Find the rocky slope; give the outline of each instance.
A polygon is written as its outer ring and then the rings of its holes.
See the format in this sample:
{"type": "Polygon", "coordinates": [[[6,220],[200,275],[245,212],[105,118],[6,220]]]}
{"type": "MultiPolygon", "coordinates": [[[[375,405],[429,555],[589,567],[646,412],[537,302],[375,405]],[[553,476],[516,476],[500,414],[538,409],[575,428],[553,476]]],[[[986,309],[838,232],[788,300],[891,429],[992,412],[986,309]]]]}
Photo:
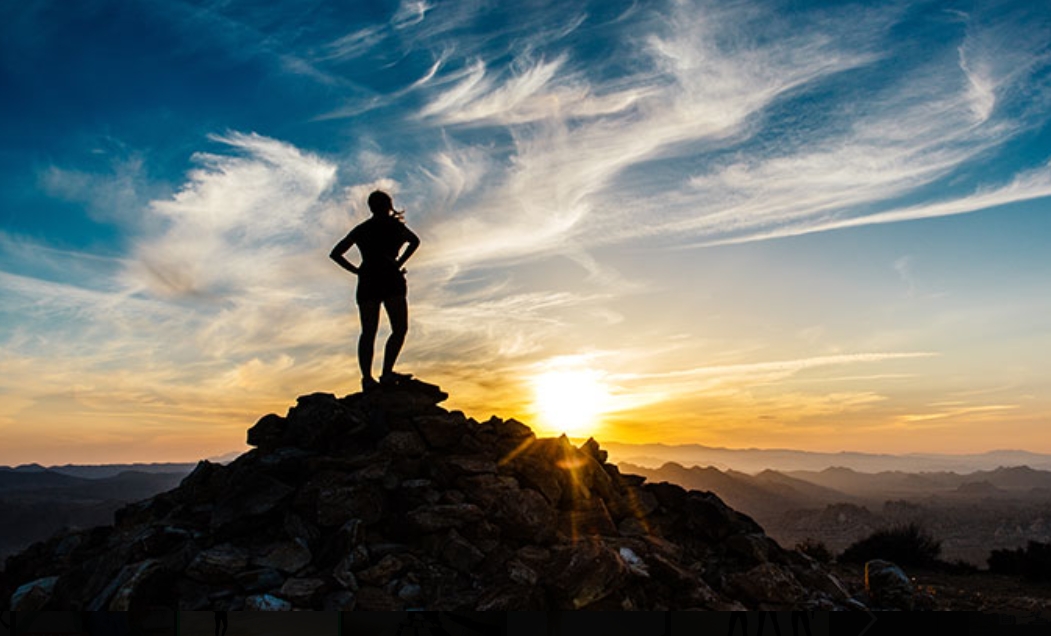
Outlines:
{"type": "Polygon", "coordinates": [[[254,449],[225,466],[204,461],[175,489],[117,511],[114,525],[52,538],[8,559],[0,580],[0,597],[19,610],[179,608],[183,609],[482,609],[828,609],[857,607],[834,576],[802,554],[780,548],[752,519],[729,508],[716,495],[620,473],[593,439],[577,448],[565,438],[537,438],[528,427],[514,420],[477,421],[438,406],[447,396],[433,385],[412,381],[338,399],[326,393],[301,397],[285,417],[268,414],[247,432],[254,449]]]}

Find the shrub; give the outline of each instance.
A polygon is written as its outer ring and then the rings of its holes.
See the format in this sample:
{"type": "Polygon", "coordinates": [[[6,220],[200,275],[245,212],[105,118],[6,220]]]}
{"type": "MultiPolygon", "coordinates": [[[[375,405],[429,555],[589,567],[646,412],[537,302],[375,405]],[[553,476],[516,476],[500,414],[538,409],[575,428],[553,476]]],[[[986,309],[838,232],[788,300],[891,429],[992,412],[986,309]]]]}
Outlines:
{"type": "Polygon", "coordinates": [[[1051,544],[1034,541],[1030,541],[1025,548],[997,550],[992,551],[987,561],[991,572],[1012,575],[1020,575],[1033,580],[1051,580],[1051,544]]]}
{"type": "Polygon", "coordinates": [[[810,538],[806,538],[801,542],[796,544],[795,549],[821,563],[826,564],[830,563],[833,558],[833,554],[823,542],[810,538]]]}
{"type": "Polygon", "coordinates": [[[868,537],[856,542],[848,547],[839,558],[840,562],[861,563],[874,559],[882,559],[891,561],[899,565],[929,567],[937,565],[942,544],[914,522],[906,525],[888,529],[878,530],[868,537]]]}

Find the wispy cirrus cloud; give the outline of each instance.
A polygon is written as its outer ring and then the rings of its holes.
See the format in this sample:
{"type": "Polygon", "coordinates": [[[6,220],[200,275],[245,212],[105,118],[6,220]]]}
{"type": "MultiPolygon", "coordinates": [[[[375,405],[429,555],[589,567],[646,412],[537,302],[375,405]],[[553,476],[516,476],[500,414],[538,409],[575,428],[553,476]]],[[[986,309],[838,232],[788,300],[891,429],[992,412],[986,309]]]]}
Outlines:
{"type": "MultiPolygon", "coordinates": [[[[995,152],[1042,118],[1020,117],[1009,107],[1016,87],[1048,69],[1041,30],[1029,29],[1016,47],[1005,45],[1024,26],[1007,18],[967,17],[957,45],[950,42],[928,59],[889,76],[880,65],[894,54],[882,51],[901,12],[894,8],[824,14],[802,25],[744,6],[683,3],[662,22],[649,23],[657,32],[637,37],[640,72],[607,78],[593,68],[586,70],[569,55],[516,63],[508,69],[492,68],[480,59],[462,70],[454,84],[431,95],[420,114],[447,125],[504,127],[512,137],[512,149],[495,148],[489,163],[506,166],[480,195],[489,210],[500,201],[513,212],[491,219],[469,207],[462,212],[470,221],[449,220],[449,245],[484,232],[498,248],[474,254],[481,260],[566,249],[651,236],[689,245],[735,243],[974,210],[1047,196],[1040,170],[1014,177],[1008,185],[987,184],[946,202],[923,201],[922,188],[941,182],[995,152]],[[828,111],[814,114],[804,95],[836,76],[855,87],[828,111]],[[822,118],[821,125],[784,130],[777,139],[766,129],[785,115],[766,112],[784,100],[794,100],[801,119],[822,118]],[[660,204],[660,216],[642,225],[635,221],[634,211],[660,204]],[[706,171],[691,174],[667,161],[678,156],[683,166],[707,164],[706,171]],[[653,184],[672,187],[649,197],[653,184]],[[856,81],[849,74],[864,70],[856,81]]],[[[462,263],[466,254],[450,254],[462,263]]]]}
{"type": "Polygon", "coordinates": [[[744,33],[741,17],[756,21],[761,17],[745,9],[696,11],[685,5],[659,25],[663,32],[636,40],[641,70],[634,75],[600,79],[602,72],[584,68],[567,56],[518,64],[521,73],[495,74],[480,60],[452,87],[438,91],[421,110],[422,117],[438,117],[443,123],[506,127],[514,145],[508,150],[495,147],[487,162],[505,167],[478,194],[475,204],[466,206],[435,230],[446,258],[463,266],[561,251],[578,252],[590,244],[621,240],[661,230],[661,223],[640,225],[624,215],[627,207],[608,200],[616,178],[665,157],[695,151],[735,135],[748,135],[744,123],[778,97],[802,85],[871,62],[877,55],[867,48],[845,49],[821,28],[812,28],[781,39],[723,37],[726,28],[744,33]]]}
{"type": "Polygon", "coordinates": [[[246,289],[279,285],[291,274],[283,265],[306,243],[317,236],[312,222],[317,222],[319,199],[335,183],[335,166],[284,143],[254,134],[231,133],[225,136],[215,136],[211,139],[245,155],[196,154],[195,161],[201,166],[190,172],[185,186],[170,199],[152,201],[149,210],[166,224],[162,233],[139,240],[127,277],[128,284],[141,286],[163,295],[191,295],[214,296],[219,300],[223,294],[240,294],[246,289]]]}
{"type": "Polygon", "coordinates": [[[783,148],[738,153],[746,158],[733,160],[690,179],[693,195],[686,191],[677,203],[680,217],[652,230],[657,234],[675,234],[704,245],[748,242],[828,230],[970,212],[1048,196],[1046,166],[1014,175],[1007,184],[988,183],[948,200],[927,200],[917,193],[999,150],[1019,134],[1047,119],[1011,104],[1019,87],[1036,75],[1047,73],[1049,59],[1044,50],[1051,38],[1047,32],[995,21],[990,25],[977,20],[969,23],[961,45],[904,72],[877,92],[864,106],[849,101],[831,112],[832,121],[843,115],[841,133],[827,134],[837,128],[828,125],[822,136],[811,140],[786,138],[783,148]],[[1019,29],[1024,33],[1017,44],[1006,44],[1019,29]]]}

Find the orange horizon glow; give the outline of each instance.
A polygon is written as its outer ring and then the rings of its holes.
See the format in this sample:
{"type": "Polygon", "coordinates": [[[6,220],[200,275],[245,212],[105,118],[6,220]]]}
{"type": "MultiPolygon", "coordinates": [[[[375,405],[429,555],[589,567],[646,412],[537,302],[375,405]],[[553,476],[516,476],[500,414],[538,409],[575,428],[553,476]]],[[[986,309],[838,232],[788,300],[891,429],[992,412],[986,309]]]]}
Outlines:
{"type": "MultiPolygon", "coordinates": [[[[888,404],[889,400],[860,398],[845,393],[810,396],[785,392],[765,400],[728,382],[707,391],[675,393],[656,383],[641,387],[638,378],[589,367],[578,359],[568,366],[564,357],[532,367],[533,377],[513,382],[478,385],[463,377],[441,379],[436,370],[422,379],[434,378],[451,397],[442,406],[482,421],[492,416],[523,421],[540,437],[555,437],[564,433],[577,444],[593,436],[598,442],[696,444],[714,447],[788,449],[819,452],[918,453],[968,454],[997,449],[1024,449],[1033,452],[1051,452],[1048,440],[1006,440],[1002,433],[1005,419],[1036,426],[1041,418],[1008,404],[971,407],[950,403],[888,404]],[[570,419],[558,419],[560,409],[570,413],[570,419]]],[[[294,390],[285,401],[258,394],[246,387],[241,398],[199,410],[172,407],[143,409],[141,404],[99,409],[105,400],[84,398],[62,404],[50,414],[45,408],[15,422],[9,416],[4,428],[7,442],[0,452],[0,465],[192,462],[246,450],[245,431],[267,412],[284,415],[299,395],[314,392],[309,389],[294,390]]]]}

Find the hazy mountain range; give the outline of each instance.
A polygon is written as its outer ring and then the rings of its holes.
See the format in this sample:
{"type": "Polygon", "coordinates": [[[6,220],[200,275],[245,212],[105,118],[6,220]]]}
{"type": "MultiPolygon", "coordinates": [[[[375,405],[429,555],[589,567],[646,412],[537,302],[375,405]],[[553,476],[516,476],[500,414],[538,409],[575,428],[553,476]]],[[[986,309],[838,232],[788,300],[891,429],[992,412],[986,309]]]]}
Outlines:
{"type": "MultiPolygon", "coordinates": [[[[612,443],[602,445],[624,473],[642,474],[652,481],[670,481],[691,489],[713,491],[732,507],[752,516],[775,536],[787,541],[815,534],[820,526],[824,539],[837,545],[880,524],[879,511],[886,501],[904,500],[939,509],[982,506],[997,518],[999,536],[1009,543],[1044,537],[1044,508],[1051,508],[1051,456],[1021,451],[996,451],[973,455],[893,455],[854,453],[819,453],[790,450],[730,449],[691,445],[635,445],[612,443]],[[845,509],[856,522],[850,531],[836,535],[825,517],[843,518],[845,509]],[[1005,513],[1010,506],[1017,519],[1005,513]],[[855,509],[834,508],[845,504],[855,509]]],[[[113,512],[128,502],[144,499],[175,487],[195,467],[195,463],[130,464],[41,466],[36,463],[0,469],[0,559],[63,528],[111,524],[113,512]]],[[[226,462],[232,455],[215,459],[226,462]]]]}
{"type": "Polygon", "coordinates": [[[30,465],[14,468],[0,467],[0,559],[38,540],[43,539],[64,528],[81,528],[112,524],[114,511],[128,503],[147,498],[175,487],[196,464],[163,464],[159,465],[135,465],[134,471],[123,465],[107,466],[64,466],[52,468],[30,465]]]}
{"type": "Polygon", "coordinates": [[[754,474],[765,470],[792,471],[820,471],[830,467],[842,467],[862,472],[873,473],[888,471],[916,472],[947,471],[966,473],[1003,467],[1026,466],[1036,469],[1051,470],[1051,455],[1018,450],[996,450],[978,454],[876,454],[857,452],[826,453],[786,449],[730,449],[693,444],[679,445],[653,444],[628,444],[604,441],[602,445],[608,452],[613,462],[626,462],[654,468],[671,461],[683,465],[711,466],[754,474]]]}
{"type": "Polygon", "coordinates": [[[788,547],[805,540],[818,540],[836,552],[880,529],[916,522],[941,543],[943,557],[983,565],[991,549],[1023,547],[1028,541],[1051,542],[1051,472],[1022,466],[964,473],[944,471],[910,473],[901,471],[865,473],[837,466],[818,471],[762,471],[753,475],[737,471],[698,466],[686,467],[671,461],[655,469],[620,461],[621,471],[642,475],[653,481],[669,481],[687,488],[713,491],[732,507],[753,517],[773,537],[788,547]]]}

